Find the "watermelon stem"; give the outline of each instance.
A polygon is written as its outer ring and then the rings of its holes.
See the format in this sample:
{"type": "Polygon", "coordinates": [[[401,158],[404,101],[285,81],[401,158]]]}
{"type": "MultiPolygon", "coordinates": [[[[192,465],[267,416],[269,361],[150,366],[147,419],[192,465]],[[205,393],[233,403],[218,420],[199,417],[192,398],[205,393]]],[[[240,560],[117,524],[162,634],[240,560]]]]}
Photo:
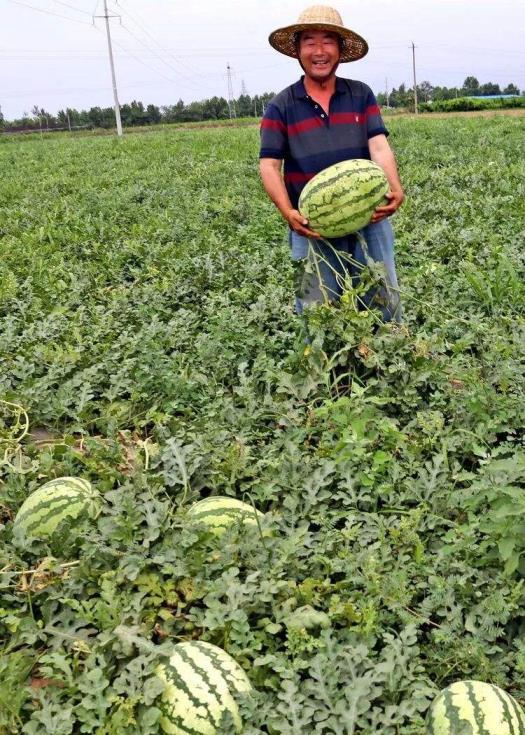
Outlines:
{"type": "MultiPolygon", "coordinates": [[[[431,303],[416,297],[405,289],[386,284],[389,291],[399,295],[406,295],[411,300],[421,305],[431,309],[435,307],[431,303]]],[[[351,256],[345,253],[342,259],[360,270],[364,270],[367,267],[357,261],[351,256]]],[[[449,317],[457,320],[467,325],[470,325],[469,320],[465,319],[446,310],[441,309],[441,313],[449,317]]],[[[359,231],[354,234],[359,238],[364,254],[368,261],[369,256],[366,241],[359,231]]],[[[333,250],[339,259],[337,251],[328,240],[321,238],[322,242],[333,250]]],[[[338,275],[334,268],[325,260],[325,264],[337,275],[338,275]]],[[[368,307],[359,299],[360,303],[368,310],[368,307]]],[[[379,319],[380,324],[385,323],[379,319]]],[[[375,265],[374,261],[371,262],[375,265]]],[[[376,270],[374,266],[374,272],[376,270]]]]}
{"type": "MultiPolygon", "coordinates": [[[[308,254],[314,256],[310,258],[316,269],[319,285],[325,299],[325,303],[330,303],[331,300],[326,296],[326,290],[322,282],[319,266],[319,262],[323,262],[334,274],[337,282],[344,291],[346,286],[341,279],[341,275],[331,264],[327,259],[317,253],[314,248],[311,240],[309,239],[310,250],[308,254]]],[[[360,263],[347,253],[341,253],[327,240],[321,238],[322,242],[331,249],[335,256],[343,266],[343,261],[355,266],[363,270],[371,265],[366,266],[360,263]]],[[[361,305],[365,311],[369,312],[379,325],[386,323],[376,314],[375,310],[371,309],[357,294],[355,298],[361,305]]],[[[366,248],[365,257],[370,260],[365,242],[364,248],[366,248]]],[[[354,308],[357,312],[356,304],[354,300],[354,308]]],[[[333,292],[336,297],[339,295],[333,292]]],[[[373,261],[370,262],[375,265],[373,261]]]]}
{"type": "Polygon", "coordinates": [[[146,439],[141,442],[145,457],[144,467],[144,471],[148,471],[149,469],[150,455],[147,445],[148,440],[149,441],[151,437],[147,437],[146,439]]]}
{"type": "MultiPolygon", "coordinates": [[[[323,239],[324,244],[330,248],[337,259],[344,273],[345,263],[355,266],[362,270],[364,266],[353,258],[352,256],[346,253],[342,253],[335,248],[329,241],[323,239]]],[[[342,290],[345,291],[345,279],[341,277],[341,273],[332,268],[337,283],[342,290]]],[[[352,293],[352,299],[354,310],[357,311],[357,307],[352,293]]],[[[326,264],[330,267],[330,263],[326,264]]]]}
{"type": "MultiPolygon", "coordinates": [[[[10,576],[23,575],[32,575],[42,573],[44,566],[42,562],[37,568],[32,569],[28,569],[13,571],[7,571],[6,567],[0,569],[0,573],[10,576]]],[[[81,562],[77,560],[70,562],[57,564],[53,569],[53,570],[57,569],[58,570],[71,568],[75,566],[78,566],[81,562]]],[[[53,560],[53,557],[47,557],[47,560],[53,560]]],[[[44,569],[50,569],[47,565],[44,569]]]]}
{"type": "Polygon", "coordinates": [[[16,409],[16,423],[14,427],[15,431],[19,429],[22,425],[20,419],[22,415],[24,418],[24,427],[21,435],[16,437],[12,437],[12,441],[16,443],[20,443],[24,439],[27,434],[29,430],[29,418],[27,413],[21,405],[17,404],[1,399],[0,400],[0,404],[16,409]]]}
{"type": "Polygon", "coordinates": [[[264,539],[262,529],[260,524],[259,515],[255,504],[249,492],[245,492],[243,495],[243,501],[245,496],[247,496],[254,511],[254,516],[256,521],[260,536],[263,546],[269,555],[269,550],[264,539]]]}
{"type": "MultiPolygon", "coordinates": [[[[345,262],[352,265],[360,270],[364,270],[369,265],[365,266],[356,260],[349,254],[338,252],[330,242],[324,238],[320,238],[320,241],[330,248],[341,263],[345,262]]],[[[434,308],[431,303],[417,297],[405,289],[390,285],[385,282],[388,292],[403,296],[404,295],[416,303],[429,308],[434,308]]],[[[316,271],[319,279],[319,269],[318,262],[321,261],[332,271],[339,283],[340,281],[340,275],[332,265],[324,258],[315,252],[312,241],[309,239],[310,246],[310,251],[313,255],[312,259],[316,267],[316,271]]],[[[358,295],[356,298],[364,309],[372,314],[375,320],[381,325],[385,323],[375,312],[374,310],[367,306],[358,295]]],[[[470,321],[446,310],[441,309],[441,313],[466,325],[470,325],[470,321]]],[[[356,235],[359,239],[367,260],[370,258],[366,242],[361,233],[357,232],[356,235]]],[[[375,262],[371,261],[374,266],[374,272],[376,272],[375,262]]],[[[323,295],[328,302],[329,300],[325,293],[323,295]]],[[[380,276],[384,282],[384,276],[380,276]]]]}
{"type": "MultiPolygon", "coordinates": [[[[331,301],[327,294],[327,290],[323,282],[319,266],[319,262],[317,254],[315,251],[312,241],[308,238],[309,246],[309,256],[312,255],[314,256],[309,259],[314,265],[317,275],[319,287],[323,296],[325,304],[331,301]]],[[[336,272],[331,266],[325,259],[321,257],[321,261],[325,262],[326,265],[336,272]]],[[[338,295],[334,292],[333,292],[334,296],[338,295]]]]}

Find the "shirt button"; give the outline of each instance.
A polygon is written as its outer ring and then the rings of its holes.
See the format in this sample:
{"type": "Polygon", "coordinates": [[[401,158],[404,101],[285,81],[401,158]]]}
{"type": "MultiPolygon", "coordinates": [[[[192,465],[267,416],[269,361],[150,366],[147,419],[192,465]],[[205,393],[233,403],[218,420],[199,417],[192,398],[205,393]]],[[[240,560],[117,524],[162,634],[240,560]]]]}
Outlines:
{"type": "Polygon", "coordinates": [[[326,116],[323,114],[321,114],[321,117],[323,118],[326,116]]]}
{"type": "Polygon", "coordinates": [[[315,109],[318,109],[318,105],[315,105],[315,109]]]}

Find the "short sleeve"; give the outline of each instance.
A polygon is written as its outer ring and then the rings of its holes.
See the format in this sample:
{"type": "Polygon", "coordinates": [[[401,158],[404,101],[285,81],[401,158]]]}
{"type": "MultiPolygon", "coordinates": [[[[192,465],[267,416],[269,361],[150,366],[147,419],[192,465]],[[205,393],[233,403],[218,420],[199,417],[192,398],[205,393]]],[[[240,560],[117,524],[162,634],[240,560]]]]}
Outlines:
{"type": "Polygon", "coordinates": [[[383,134],[387,136],[390,134],[384,124],[378,103],[371,89],[367,87],[367,93],[365,105],[365,110],[367,126],[367,136],[369,139],[377,135],[383,134]]]}
{"type": "Polygon", "coordinates": [[[282,112],[276,104],[269,103],[261,122],[260,131],[261,144],[259,158],[265,158],[284,159],[287,151],[287,129],[284,121],[282,112]]]}

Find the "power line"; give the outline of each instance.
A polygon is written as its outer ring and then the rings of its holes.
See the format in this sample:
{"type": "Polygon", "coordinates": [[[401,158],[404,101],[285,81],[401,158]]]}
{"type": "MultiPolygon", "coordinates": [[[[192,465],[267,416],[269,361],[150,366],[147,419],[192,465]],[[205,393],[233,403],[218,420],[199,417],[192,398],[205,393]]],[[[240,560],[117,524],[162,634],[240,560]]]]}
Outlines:
{"type": "MultiPolygon", "coordinates": [[[[41,49],[29,48],[31,49],[21,48],[11,49],[4,47],[4,49],[0,51],[0,53],[6,52],[37,53],[69,53],[88,54],[97,53],[89,49],[71,49],[67,50],[53,49],[41,49]]],[[[221,51],[211,52],[207,52],[203,49],[196,48],[186,54],[181,55],[177,58],[183,58],[194,59],[196,55],[200,56],[208,56],[212,57],[217,56],[224,56],[231,55],[232,49],[230,48],[221,51]]],[[[254,50],[248,50],[240,51],[235,48],[235,56],[242,55],[242,56],[253,55],[254,50]]],[[[132,49],[135,51],[140,51],[140,49],[132,49]]]]}
{"type": "Polygon", "coordinates": [[[195,71],[176,56],[172,54],[159,43],[156,39],[144,26],[131,12],[119,4],[119,0],[115,0],[118,7],[138,26],[140,30],[156,44],[164,54],[167,54],[171,58],[189,71],[194,76],[206,77],[205,76],[195,71]]]}
{"type": "Polygon", "coordinates": [[[259,67],[253,67],[249,69],[245,69],[239,70],[238,74],[250,74],[255,73],[262,70],[273,68],[282,68],[282,62],[276,62],[276,63],[263,66],[259,67]]]}
{"type": "MultiPolygon", "coordinates": [[[[121,24],[123,29],[128,33],[145,48],[163,63],[169,70],[177,75],[177,80],[171,78],[151,67],[148,67],[172,83],[184,86],[193,91],[199,87],[192,83],[193,79],[186,74],[182,75],[186,82],[181,81],[181,73],[180,69],[176,68],[164,59],[142,39],[135,34],[127,25],[121,24]]],[[[145,28],[126,10],[116,1],[118,8],[131,18],[133,22],[165,52],[163,48],[145,28]]],[[[125,52],[144,66],[148,66],[137,57],[125,49],[125,52]]]]}
{"type": "MultiPolygon", "coordinates": [[[[175,79],[166,75],[148,64],[128,50],[126,47],[114,40],[113,44],[122,50],[124,54],[135,60],[135,61],[151,71],[169,81],[170,83],[183,86],[193,90],[197,89],[199,88],[192,84],[189,85],[179,79],[175,79]]],[[[130,33],[129,29],[124,26],[122,27],[130,33]]],[[[177,74],[179,74],[178,70],[175,70],[177,74]]],[[[151,51],[147,46],[146,44],[146,48],[151,51]]]]}
{"type": "Polygon", "coordinates": [[[376,50],[397,49],[406,48],[406,43],[400,42],[395,44],[381,45],[376,45],[369,42],[369,53],[376,50]]]}
{"type": "Polygon", "coordinates": [[[79,13],[86,15],[90,17],[93,15],[87,11],[79,9],[74,6],[69,4],[70,3],[63,2],[63,0],[51,0],[54,2],[58,4],[71,9],[79,13]]]}
{"type": "MultiPolygon", "coordinates": [[[[44,60],[51,57],[75,60],[87,60],[91,59],[96,60],[105,52],[93,50],[78,51],[74,50],[48,50],[22,49],[0,50],[0,56],[11,58],[19,58],[25,56],[39,60],[44,60]],[[41,54],[39,57],[35,54],[41,54]]],[[[158,53],[147,47],[149,51],[149,55],[144,54],[142,49],[130,49],[131,52],[140,54],[145,58],[161,58],[158,53]]],[[[223,57],[231,56],[231,48],[230,51],[215,55],[223,57]]],[[[246,52],[235,56],[253,56],[253,52],[246,52]]],[[[203,74],[195,72],[196,75],[208,78],[209,74],[203,74]]],[[[129,32],[131,31],[126,25],[122,24],[122,28],[129,32]]],[[[213,56],[210,54],[198,54],[201,56],[213,56]]],[[[171,68],[179,73],[182,73],[173,66],[171,68]]],[[[185,58],[194,58],[194,54],[192,54],[185,58]]],[[[280,66],[280,64],[275,63],[270,66],[280,66]]],[[[270,68],[268,66],[256,68],[270,68]]]]}
{"type": "MultiPolygon", "coordinates": [[[[57,52],[49,52],[49,56],[35,56],[15,54],[10,55],[0,50],[0,61],[27,62],[32,63],[36,61],[43,62],[61,62],[68,61],[100,62],[105,56],[107,52],[94,52],[90,56],[88,51],[82,56],[50,55],[57,52]]],[[[197,90],[201,88],[196,79],[194,84],[190,79],[188,84],[182,81],[180,77],[176,79],[163,74],[152,66],[145,63],[144,59],[150,56],[140,57],[113,39],[113,45],[121,50],[114,54],[114,58],[123,58],[128,57],[133,59],[152,71],[160,74],[163,78],[172,83],[180,85],[190,90],[197,90]]],[[[281,67],[281,63],[277,62],[273,64],[266,65],[239,70],[239,74],[251,75],[263,70],[281,67]]],[[[225,73],[217,71],[208,73],[208,80],[213,77],[223,77],[225,73]]],[[[160,58],[156,53],[152,58],[160,58]]],[[[175,68],[171,67],[170,71],[177,71],[175,68]]]]}
{"type": "MultiPolygon", "coordinates": [[[[151,53],[152,53],[164,63],[180,77],[176,80],[167,76],[145,63],[122,45],[115,41],[113,43],[121,49],[125,54],[144,66],[158,74],[168,81],[193,90],[198,89],[196,85],[191,83],[191,77],[185,76],[185,78],[190,84],[181,81],[180,76],[181,72],[177,69],[163,60],[160,56],[143,41],[139,38],[127,27],[122,27],[129,33],[151,53]]],[[[27,8],[34,11],[65,19],[80,24],[91,26],[89,23],[60,14],[32,6],[18,0],[7,0],[10,2],[27,8]]],[[[144,33],[152,38],[151,34],[145,29],[141,27],[144,33]]],[[[60,0],[53,0],[56,2],[60,2],[60,4],[67,5],[60,0]]],[[[197,75],[206,78],[210,78],[201,74],[197,75]]],[[[182,66],[186,66],[183,62],[179,62],[182,66]]],[[[155,41],[160,48],[163,47],[155,41]]],[[[99,3],[98,1],[95,7],[96,9],[99,3]]],[[[131,17],[130,13],[125,11],[131,17]]]]}
{"type": "Polygon", "coordinates": [[[121,44],[114,40],[114,45],[120,48],[124,53],[126,55],[135,60],[135,61],[156,74],[162,77],[171,83],[176,84],[180,83],[179,81],[167,76],[153,67],[146,63],[129,51],[121,44]]]}
{"type": "Polygon", "coordinates": [[[18,0],[8,0],[8,2],[30,9],[34,11],[53,16],[58,17],[77,23],[89,26],[92,24],[79,20],[60,14],[56,13],[52,11],[42,9],[25,3],[18,0]]]}
{"type": "MultiPolygon", "coordinates": [[[[433,47],[452,49],[464,55],[464,51],[482,52],[486,53],[489,49],[486,47],[481,47],[463,46],[459,50],[457,46],[451,44],[430,42],[419,46],[422,48],[433,47]]],[[[519,50],[505,49],[497,49],[490,47],[490,52],[499,55],[512,55],[525,56],[525,52],[519,50]]]]}
{"type": "MultiPolygon", "coordinates": [[[[231,47],[213,50],[208,48],[200,48],[196,47],[190,51],[186,49],[175,57],[168,48],[164,51],[169,57],[174,58],[182,64],[182,59],[194,59],[197,54],[200,57],[232,57],[232,51],[231,47]]],[[[424,44],[418,43],[418,48],[423,50],[436,47],[441,48],[454,49],[459,52],[464,56],[464,51],[468,51],[477,52],[486,51],[486,48],[465,47],[459,50],[454,46],[445,44],[424,44]]],[[[256,47],[252,48],[235,48],[235,57],[242,56],[253,56],[254,53],[261,54],[275,55],[271,49],[261,48],[256,47]]],[[[26,53],[74,53],[71,51],[66,51],[47,49],[36,49],[6,49],[9,51],[26,53]]],[[[491,48],[491,53],[496,54],[499,56],[505,55],[514,56],[525,56],[525,52],[516,50],[491,48]]],[[[86,54],[97,53],[86,49],[84,50],[81,49],[73,51],[79,55],[86,54]]],[[[405,49],[407,44],[400,44],[390,47],[380,47],[381,49],[388,48],[405,49]]],[[[80,22],[66,16],[57,16],[77,22],[80,22]]],[[[206,74],[202,74],[194,71],[194,74],[201,76],[207,76],[206,74]]],[[[16,2],[21,5],[17,0],[7,0],[10,2],[16,2]]],[[[49,12],[35,8],[34,9],[40,12],[49,12]]],[[[365,62],[370,63],[372,59],[367,58],[365,62]]],[[[25,4],[24,7],[32,7],[25,4]]],[[[140,49],[134,49],[134,51],[140,51],[140,49]]]]}
{"type": "Polygon", "coordinates": [[[179,84],[187,87],[188,85],[181,81],[167,76],[158,70],[146,63],[141,59],[129,51],[121,44],[114,40],[114,44],[124,52],[124,54],[135,60],[135,61],[156,74],[162,77],[166,80],[173,84],[179,84]]]}
{"type": "MultiPolygon", "coordinates": [[[[2,94],[2,99],[18,99],[26,96],[45,95],[52,95],[71,94],[85,92],[94,92],[107,90],[107,85],[102,86],[82,87],[76,86],[72,88],[61,88],[30,90],[13,94],[2,94]]],[[[162,81],[156,84],[152,83],[148,80],[142,80],[142,81],[130,84],[122,84],[118,87],[122,89],[138,88],[148,84],[149,87],[156,86],[163,86],[162,81]]]]}
{"type": "MultiPolygon", "coordinates": [[[[136,40],[140,43],[151,53],[163,63],[171,72],[175,72],[177,74],[182,73],[172,65],[167,62],[157,53],[152,49],[129,29],[126,25],[122,24],[122,28],[127,32],[136,40]]],[[[184,79],[191,82],[191,79],[184,74],[184,79]]],[[[173,79],[169,81],[174,81],[173,79]]],[[[180,80],[177,82],[180,83],[180,80]]]]}

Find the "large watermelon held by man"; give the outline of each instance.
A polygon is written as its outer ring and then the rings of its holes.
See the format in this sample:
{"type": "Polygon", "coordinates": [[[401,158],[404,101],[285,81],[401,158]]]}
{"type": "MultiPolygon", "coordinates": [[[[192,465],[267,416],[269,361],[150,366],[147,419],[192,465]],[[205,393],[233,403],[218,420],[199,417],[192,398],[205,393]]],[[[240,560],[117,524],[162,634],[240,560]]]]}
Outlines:
{"type": "Polygon", "coordinates": [[[389,185],[383,169],[372,161],[365,159],[352,159],[331,165],[312,178],[302,190],[299,201],[299,211],[308,221],[310,229],[316,231],[326,238],[341,237],[354,233],[369,224],[374,210],[386,201],[385,196],[389,190],[389,185]]]}

